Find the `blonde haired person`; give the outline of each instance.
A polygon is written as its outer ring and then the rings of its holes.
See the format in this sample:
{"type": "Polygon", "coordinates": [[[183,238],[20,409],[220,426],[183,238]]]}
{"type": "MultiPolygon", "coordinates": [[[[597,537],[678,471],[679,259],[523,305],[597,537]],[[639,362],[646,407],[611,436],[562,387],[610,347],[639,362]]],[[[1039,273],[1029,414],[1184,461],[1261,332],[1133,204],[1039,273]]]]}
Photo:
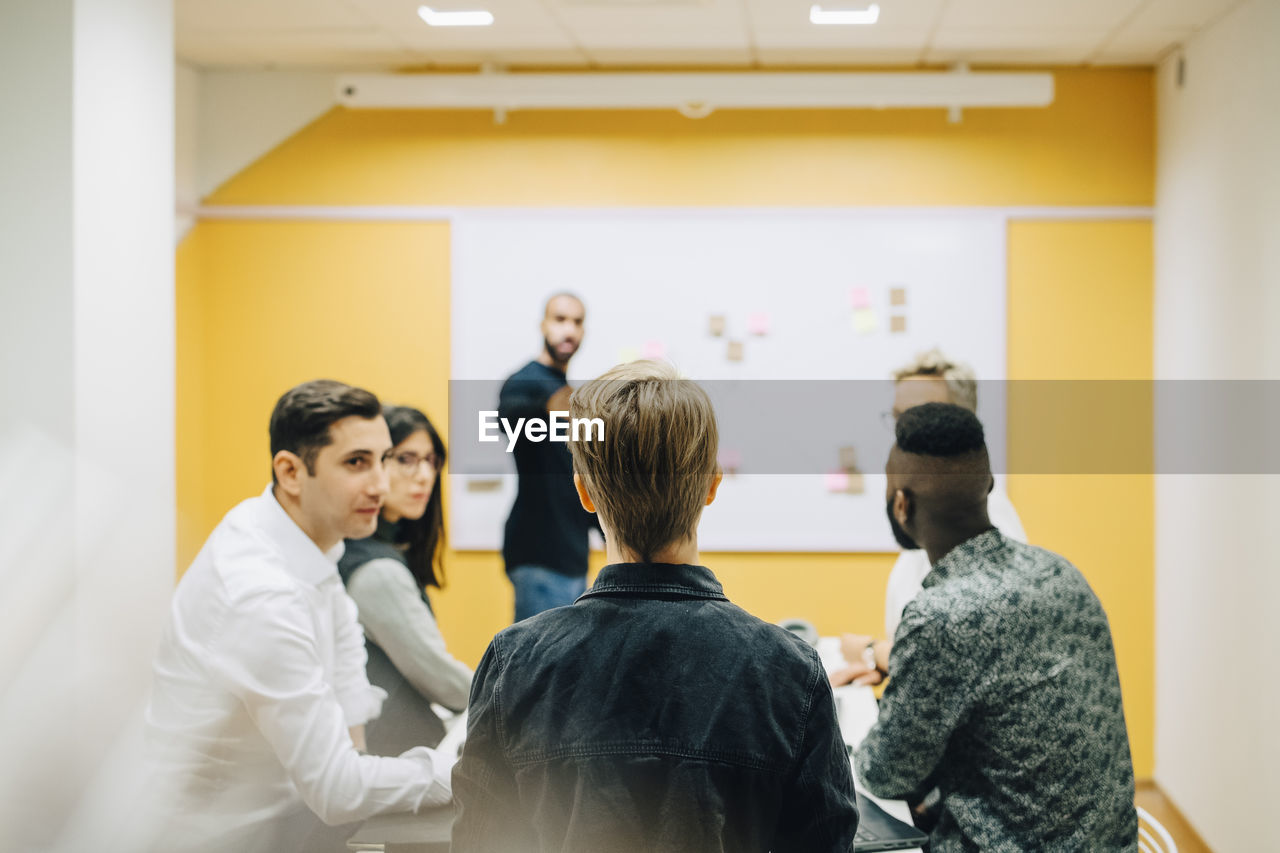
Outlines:
{"type": "MultiPolygon", "coordinates": [[[[924,579],[932,569],[928,556],[921,548],[903,549],[892,568],[887,585],[885,607],[885,639],[877,639],[872,635],[846,634],[842,636],[841,648],[848,665],[832,673],[832,684],[878,684],[887,675],[889,655],[905,606],[920,593],[924,579]]],[[[967,364],[951,360],[936,347],[918,354],[912,362],[894,371],[894,402],[889,417],[894,424],[905,410],[927,403],[952,403],[976,414],[978,389],[975,373],[967,364]]],[[[1019,517],[1007,494],[997,481],[987,500],[987,510],[993,525],[1009,538],[1025,543],[1027,538],[1019,517]]]]}
{"type": "Polygon", "coordinates": [[[610,562],[576,604],[540,613],[496,635],[474,675],[467,739],[454,775],[456,812],[451,849],[456,853],[472,851],[775,851],[849,851],[856,830],[857,815],[850,764],[837,726],[831,691],[815,651],[790,634],[731,605],[711,571],[699,564],[697,530],[703,508],[713,502],[719,485],[716,417],[705,391],[663,363],[638,362],[613,369],[572,393],[570,416],[604,420],[604,440],[571,442],[573,477],[583,508],[600,516],[610,562]]]}

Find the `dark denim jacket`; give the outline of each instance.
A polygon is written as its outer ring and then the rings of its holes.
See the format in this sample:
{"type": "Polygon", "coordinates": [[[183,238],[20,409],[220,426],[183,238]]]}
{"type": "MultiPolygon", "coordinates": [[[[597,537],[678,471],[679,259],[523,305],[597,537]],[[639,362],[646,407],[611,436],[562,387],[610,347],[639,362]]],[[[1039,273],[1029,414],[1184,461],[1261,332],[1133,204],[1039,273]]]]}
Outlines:
{"type": "Polygon", "coordinates": [[[453,775],[456,810],[452,850],[498,853],[637,851],[802,851],[808,853],[850,850],[858,821],[850,763],[837,725],[831,690],[816,652],[785,631],[760,620],[729,602],[711,571],[698,565],[620,564],[604,567],[592,588],[572,606],[548,611],[508,628],[495,637],[476,672],[470,699],[467,741],[453,775]]]}

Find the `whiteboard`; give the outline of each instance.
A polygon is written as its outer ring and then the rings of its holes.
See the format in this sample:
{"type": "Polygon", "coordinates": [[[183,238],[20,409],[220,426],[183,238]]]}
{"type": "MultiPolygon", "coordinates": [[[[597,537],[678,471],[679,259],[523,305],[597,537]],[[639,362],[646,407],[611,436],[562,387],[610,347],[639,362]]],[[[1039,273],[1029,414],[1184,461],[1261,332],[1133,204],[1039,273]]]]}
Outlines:
{"type": "MultiPolygon", "coordinates": [[[[659,353],[688,377],[704,384],[716,405],[722,445],[737,466],[703,516],[698,543],[704,551],[897,551],[886,521],[883,464],[893,436],[878,416],[892,404],[891,372],[931,346],[970,364],[984,381],[1005,379],[1006,304],[1005,223],[1000,212],[938,211],[612,209],[608,210],[485,210],[459,213],[452,227],[452,339],[450,435],[450,544],[461,550],[497,550],[515,491],[514,463],[493,445],[477,445],[477,407],[494,408],[502,381],[536,355],[543,345],[538,327],[546,298],[555,291],[574,291],[587,305],[584,342],[569,367],[569,382],[577,384],[628,358],[659,353]],[[862,493],[844,491],[838,468],[841,446],[855,447],[862,493]],[[729,342],[741,344],[740,361],[730,358],[729,342]],[[723,318],[723,335],[713,334],[713,316],[723,318]]],[[[979,409],[996,471],[1004,459],[1003,382],[983,382],[979,409]]]]}

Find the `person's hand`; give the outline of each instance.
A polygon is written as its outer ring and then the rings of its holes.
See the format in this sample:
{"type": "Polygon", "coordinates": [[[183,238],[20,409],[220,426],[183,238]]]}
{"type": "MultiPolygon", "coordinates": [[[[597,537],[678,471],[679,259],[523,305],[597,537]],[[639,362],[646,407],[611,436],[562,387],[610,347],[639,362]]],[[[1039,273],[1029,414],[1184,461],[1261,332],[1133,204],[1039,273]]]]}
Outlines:
{"type": "Polygon", "coordinates": [[[840,642],[841,652],[846,662],[851,664],[863,662],[865,649],[875,640],[872,635],[860,635],[847,633],[841,635],[840,642]]]}
{"type": "Polygon", "coordinates": [[[878,684],[884,679],[884,673],[875,666],[867,663],[865,651],[872,645],[874,638],[870,635],[843,634],[840,639],[841,653],[847,664],[835,670],[830,675],[830,680],[833,687],[849,684],[868,686],[878,684]]]}
{"type": "Polygon", "coordinates": [[[568,411],[569,407],[569,401],[572,391],[571,386],[565,385],[552,394],[548,400],[546,408],[548,412],[561,411],[568,411]]]}
{"type": "Polygon", "coordinates": [[[830,682],[833,687],[838,687],[850,684],[861,686],[870,686],[878,684],[883,680],[884,676],[878,669],[870,668],[860,660],[832,671],[829,676],[830,682]]]}

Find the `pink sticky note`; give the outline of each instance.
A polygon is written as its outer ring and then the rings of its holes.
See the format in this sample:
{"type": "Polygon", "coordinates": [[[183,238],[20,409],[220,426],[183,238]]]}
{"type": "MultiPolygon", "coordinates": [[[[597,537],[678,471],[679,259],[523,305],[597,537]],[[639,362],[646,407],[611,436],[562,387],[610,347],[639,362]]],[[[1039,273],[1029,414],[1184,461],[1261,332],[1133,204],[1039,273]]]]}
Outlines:
{"type": "Polygon", "coordinates": [[[651,340],[644,343],[641,349],[641,358],[657,360],[665,359],[666,355],[665,344],[661,341],[655,340],[651,340]]]}
{"type": "Polygon", "coordinates": [[[870,295],[867,287],[853,287],[850,291],[851,304],[853,308],[870,308],[870,295]]]}
{"type": "Polygon", "coordinates": [[[718,461],[722,470],[735,470],[739,468],[741,464],[741,453],[733,449],[724,449],[719,452],[718,457],[718,461]]]}
{"type": "Polygon", "coordinates": [[[770,329],[770,316],[766,313],[758,312],[749,316],[747,325],[748,331],[751,334],[760,336],[767,335],[770,329]]]}
{"type": "Polygon", "coordinates": [[[846,491],[849,484],[849,476],[844,470],[825,473],[825,487],[827,492],[838,493],[846,491]]]}

